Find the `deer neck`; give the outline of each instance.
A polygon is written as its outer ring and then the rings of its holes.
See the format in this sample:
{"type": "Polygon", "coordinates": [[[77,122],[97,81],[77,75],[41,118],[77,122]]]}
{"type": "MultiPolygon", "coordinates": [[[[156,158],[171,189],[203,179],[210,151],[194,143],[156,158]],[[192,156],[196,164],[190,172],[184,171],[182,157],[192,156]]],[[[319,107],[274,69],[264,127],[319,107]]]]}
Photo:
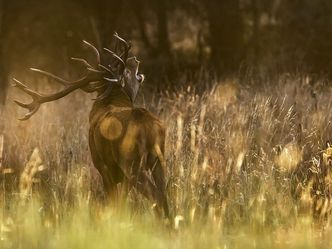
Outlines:
{"type": "MultiPolygon", "coordinates": [[[[102,115],[111,108],[115,107],[126,108],[133,108],[133,103],[128,95],[126,94],[121,86],[115,85],[110,94],[107,98],[100,100],[96,100],[93,105],[90,114],[90,121],[94,119],[97,116],[102,115]]],[[[99,96],[103,93],[99,93],[98,96],[99,96]]]]}

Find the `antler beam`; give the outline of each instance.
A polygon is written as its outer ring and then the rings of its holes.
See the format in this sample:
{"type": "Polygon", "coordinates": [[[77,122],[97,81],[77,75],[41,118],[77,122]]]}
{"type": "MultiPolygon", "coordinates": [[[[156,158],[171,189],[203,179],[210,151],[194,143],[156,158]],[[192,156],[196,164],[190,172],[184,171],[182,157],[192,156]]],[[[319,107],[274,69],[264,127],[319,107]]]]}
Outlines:
{"type": "Polygon", "coordinates": [[[64,81],[64,80],[56,76],[43,71],[37,71],[49,76],[54,79],[60,82],[66,82],[67,86],[63,90],[58,92],[54,94],[46,95],[41,94],[29,88],[24,84],[18,80],[14,78],[14,82],[13,86],[21,90],[31,96],[32,102],[27,104],[16,100],[14,100],[15,103],[24,108],[29,110],[29,112],[25,114],[24,118],[20,118],[20,120],[27,120],[38,111],[42,103],[51,102],[59,99],[78,89],[82,88],[90,83],[91,83],[91,76],[89,75],[77,81],[73,82],[64,81]]]}
{"type": "Polygon", "coordinates": [[[86,76],[78,80],[70,81],[46,71],[34,68],[30,68],[31,71],[35,72],[48,77],[54,80],[64,86],[64,89],[56,93],[47,95],[39,93],[29,88],[25,84],[14,78],[14,86],[32,97],[32,103],[25,103],[15,100],[16,104],[28,110],[24,117],[19,120],[27,120],[37,112],[43,103],[54,101],[66,96],[75,90],[80,89],[88,93],[92,92],[99,91],[99,96],[97,100],[104,99],[111,92],[113,85],[121,80],[123,72],[125,68],[128,55],[131,45],[123,39],[115,32],[114,36],[116,40],[116,50],[118,49],[118,45],[122,45],[124,51],[119,55],[110,50],[105,48],[105,51],[109,52],[115,60],[116,69],[111,66],[105,66],[101,64],[101,58],[98,49],[90,43],[84,40],[83,43],[89,47],[92,50],[96,57],[96,66],[92,66],[89,62],[81,58],[70,58],[73,60],[82,63],[86,68],[86,76]]]}

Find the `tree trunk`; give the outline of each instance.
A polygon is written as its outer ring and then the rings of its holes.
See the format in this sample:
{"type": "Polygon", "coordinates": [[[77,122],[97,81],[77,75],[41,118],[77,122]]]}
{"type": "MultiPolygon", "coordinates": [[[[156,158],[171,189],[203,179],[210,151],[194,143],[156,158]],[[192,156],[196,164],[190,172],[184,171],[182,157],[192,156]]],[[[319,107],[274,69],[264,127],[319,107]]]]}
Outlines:
{"type": "Polygon", "coordinates": [[[5,56],[4,51],[4,46],[6,37],[7,29],[7,24],[8,26],[7,19],[8,13],[7,9],[8,1],[4,0],[0,0],[0,105],[4,105],[6,100],[6,95],[8,83],[8,73],[5,56]]]}
{"type": "Polygon", "coordinates": [[[154,46],[152,45],[150,40],[146,31],[145,23],[144,12],[146,5],[144,1],[136,0],[131,0],[131,5],[133,9],[133,13],[136,17],[138,24],[139,29],[142,41],[146,47],[148,49],[151,51],[155,50],[154,46]]]}
{"type": "Polygon", "coordinates": [[[253,50],[254,48],[253,54],[253,58],[254,66],[257,67],[260,55],[260,46],[259,41],[260,43],[259,34],[259,9],[257,0],[252,0],[252,9],[253,27],[253,39],[252,37],[253,45],[253,50]]]}
{"type": "Polygon", "coordinates": [[[110,47],[114,32],[117,31],[117,22],[122,10],[124,4],[124,0],[97,0],[91,2],[94,7],[95,15],[97,23],[97,28],[99,32],[100,46],[101,48],[106,47],[110,47]]]}
{"type": "Polygon", "coordinates": [[[170,44],[169,40],[168,29],[167,8],[165,0],[158,0],[155,4],[155,10],[157,17],[158,38],[158,49],[161,54],[168,55],[170,54],[170,44]]]}
{"type": "Polygon", "coordinates": [[[221,70],[225,73],[233,72],[238,69],[240,65],[243,45],[243,22],[239,6],[239,0],[210,0],[205,2],[209,24],[211,55],[211,62],[212,66],[217,72],[221,70]]]}

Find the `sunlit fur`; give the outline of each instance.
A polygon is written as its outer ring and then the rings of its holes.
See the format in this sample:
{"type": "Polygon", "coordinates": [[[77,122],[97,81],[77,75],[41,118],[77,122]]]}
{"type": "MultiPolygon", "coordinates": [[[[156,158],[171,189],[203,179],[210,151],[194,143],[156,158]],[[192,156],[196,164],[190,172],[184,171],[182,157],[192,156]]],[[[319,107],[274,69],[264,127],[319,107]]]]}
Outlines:
{"type": "Polygon", "coordinates": [[[135,108],[133,105],[133,99],[135,99],[140,83],[136,78],[138,66],[138,62],[134,58],[135,66],[126,69],[124,86],[119,85],[115,85],[110,94],[107,98],[94,103],[90,116],[89,144],[94,165],[98,170],[103,180],[104,186],[108,197],[116,197],[117,185],[121,183],[126,192],[133,188],[140,193],[150,199],[156,204],[158,213],[161,214],[162,208],[166,217],[169,216],[168,204],[165,189],[164,163],[163,161],[165,137],[165,129],[160,121],[156,117],[146,110],[142,108],[135,108]]]}

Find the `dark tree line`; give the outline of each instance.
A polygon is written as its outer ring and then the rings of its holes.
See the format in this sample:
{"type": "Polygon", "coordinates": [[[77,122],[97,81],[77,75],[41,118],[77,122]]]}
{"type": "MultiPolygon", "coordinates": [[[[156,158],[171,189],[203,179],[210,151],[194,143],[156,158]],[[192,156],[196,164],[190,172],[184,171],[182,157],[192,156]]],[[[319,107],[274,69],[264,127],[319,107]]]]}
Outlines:
{"type": "MultiPolygon", "coordinates": [[[[129,0],[51,0],[46,3],[40,0],[0,0],[0,102],[4,103],[8,76],[21,64],[27,64],[29,53],[22,53],[26,48],[54,50],[51,54],[46,52],[45,57],[51,57],[59,54],[59,47],[63,46],[69,51],[74,51],[77,44],[72,40],[91,39],[100,48],[110,46],[113,32],[117,31],[139,44],[140,53],[148,66],[144,69],[152,75],[157,72],[164,75],[177,77],[176,71],[193,71],[205,66],[211,71],[220,75],[236,74],[243,68],[258,69],[256,72],[275,73],[300,71],[330,76],[332,65],[332,1],[328,0],[268,0],[129,0]],[[22,43],[20,35],[28,30],[28,38],[22,43]],[[52,25],[47,26],[53,19],[56,14],[60,24],[53,21],[52,25]],[[38,40],[48,45],[36,44],[38,40]],[[41,29],[31,29],[32,25],[41,29]],[[40,30],[47,30],[42,35],[40,30]],[[17,30],[18,35],[13,34],[17,30]]],[[[40,59],[42,65],[46,66],[51,63],[51,58],[40,59]]],[[[66,52],[56,62],[65,60],[66,52]]]]}
{"type": "Polygon", "coordinates": [[[1,0],[0,3],[0,105],[4,104],[7,88],[7,74],[8,76],[7,67],[4,51],[4,40],[6,39],[7,27],[6,23],[8,22],[8,13],[9,15],[8,6],[8,2],[4,0],[1,0]]]}

